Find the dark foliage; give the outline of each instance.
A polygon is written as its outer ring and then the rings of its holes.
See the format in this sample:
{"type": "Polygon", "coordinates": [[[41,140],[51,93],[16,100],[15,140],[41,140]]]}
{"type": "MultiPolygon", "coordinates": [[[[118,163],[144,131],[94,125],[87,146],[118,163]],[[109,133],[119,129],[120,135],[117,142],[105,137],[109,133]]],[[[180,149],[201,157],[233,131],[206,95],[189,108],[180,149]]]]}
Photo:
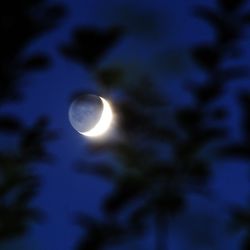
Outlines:
{"type": "MultiPolygon", "coordinates": [[[[110,221],[102,221],[82,214],[78,216],[77,221],[83,228],[87,228],[87,234],[86,239],[88,240],[83,240],[81,244],[79,244],[78,250],[85,249],[99,250],[100,249],[106,246],[110,247],[114,246],[122,240],[128,239],[127,231],[128,232],[129,231],[126,227],[126,226],[110,221]]],[[[132,236],[131,234],[130,237],[132,236]]]]}
{"type": "Polygon", "coordinates": [[[20,1],[1,1],[0,6],[0,32],[1,36],[0,59],[0,137],[17,138],[13,144],[10,140],[0,141],[0,241],[23,235],[29,229],[32,222],[41,220],[41,213],[35,208],[31,207],[31,201],[38,192],[40,185],[40,181],[33,168],[34,163],[51,161],[52,157],[46,149],[47,143],[56,137],[56,134],[50,130],[48,119],[44,116],[34,122],[33,126],[28,126],[14,113],[10,114],[5,112],[4,109],[8,102],[16,101],[22,98],[21,81],[30,71],[34,70],[43,69],[49,65],[49,61],[48,57],[40,53],[30,55],[26,55],[25,50],[32,41],[55,27],[57,23],[63,15],[64,10],[61,6],[55,5],[49,5],[42,0],[32,1],[28,0],[20,1]]]}
{"type": "MultiPolygon", "coordinates": [[[[79,164],[77,169],[105,178],[113,183],[114,187],[112,191],[104,200],[102,208],[105,220],[113,223],[97,223],[93,221],[86,223],[79,219],[80,224],[87,230],[87,236],[82,238],[77,249],[104,249],[113,246],[113,238],[118,233],[116,245],[123,244],[125,239],[119,235],[126,236],[136,232],[140,235],[146,228],[148,219],[154,218],[156,226],[156,249],[161,250],[167,249],[164,240],[167,236],[168,221],[184,210],[187,204],[187,195],[194,192],[204,195],[208,194],[209,181],[213,174],[212,164],[218,159],[230,156],[249,156],[249,147],[243,142],[239,145],[235,143],[229,144],[230,134],[226,127],[215,125],[218,119],[224,120],[229,110],[212,106],[213,104],[222,99],[228,83],[248,75],[247,69],[243,66],[234,65],[229,67],[224,66],[232,52],[236,50],[242,52],[239,48],[239,43],[244,37],[246,28],[249,23],[249,13],[244,11],[245,1],[229,1],[217,0],[218,6],[215,10],[202,6],[195,8],[195,14],[203,20],[211,24],[215,31],[215,40],[209,44],[202,44],[192,49],[193,60],[206,75],[206,79],[198,84],[184,85],[191,94],[194,100],[194,106],[173,108],[152,82],[143,78],[140,83],[129,88],[124,88],[124,84],[119,84],[122,74],[116,67],[101,71],[95,67],[102,58],[107,49],[112,48],[117,40],[117,36],[105,35],[107,31],[84,28],[78,30],[72,41],[63,52],[68,57],[87,66],[91,66],[91,70],[97,75],[101,86],[108,90],[119,89],[123,94],[123,98],[114,102],[119,118],[119,129],[123,136],[122,140],[96,143],[90,146],[91,153],[108,152],[112,154],[114,160],[113,164],[97,163],[90,166],[79,164]],[[122,230],[115,228],[121,219],[129,223],[129,227],[122,230]],[[165,157],[161,158],[158,153],[163,151],[165,157]]],[[[242,96],[241,101],[244,107],[248,107],[249,99],[242,96]]],[[[244,125],[249,136],[249,118],[246,117],[244,125]]],[[[243,243],[247,246],[249,239],[243,243]]]]}
{"type": "Polygon", "coordinates": [[[105,30],[104,31],[100,29],[86,27],[82,29],[77,29],[74,33],[74,38],[71,44],[62,47],[62,52],[64,55],[72,58],[78,62],[83,64],[88,67],[95,67],[108,50],[111,49],[120,37],[121,35],[121,30],[117,28],[113,28],[105,30]]]}
{"type": "Polygon", "coordinates": [[[43,0],[32,2],[27,0],[19,1],[2,1],[0,5],[0,30],[1,34],[0,63],[0,103],[1,103],[7,100],[15,100],[21,98],[20,87],[20,78],[29,70],[38,69],[47,65],[48,59],[44,56],[39,54],[28,57],[24,54],[24,50],[29,46],[32,40],[35,39],[51,29],[56,25],[59,19],[63,16],[64,10],[61,6],[53,5],[49,6],[42,1],[43,0]]]}
{"type": "Polygon", "coordinates": [[[107,68],[105,69],[99,70],[97,73],[97,77],[100,82],[104,87],[108,89],[116,87],[118,85],[119,87],[119,81],[120,83],[124,76],[124,72],[122,72],[122,70],[118,68],[107,68]]]}

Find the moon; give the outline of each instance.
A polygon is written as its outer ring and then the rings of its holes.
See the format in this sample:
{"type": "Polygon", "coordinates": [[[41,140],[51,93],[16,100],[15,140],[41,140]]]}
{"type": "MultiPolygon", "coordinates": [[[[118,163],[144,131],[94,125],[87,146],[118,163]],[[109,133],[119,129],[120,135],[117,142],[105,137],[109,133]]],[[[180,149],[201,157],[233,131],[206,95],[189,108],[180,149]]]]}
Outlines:
{"type": "Polygon", "coordinates": [[[71,105],[69,111],[69,119],[72,126],[76,131],[83,135],[87,137],[97,137],[105,134],[109,129],[111,125],[113,118],[113,114],[111,106],[109,102],[105,99],[103,97],[91,95],[81,96],[74,101],[71,105]]]}

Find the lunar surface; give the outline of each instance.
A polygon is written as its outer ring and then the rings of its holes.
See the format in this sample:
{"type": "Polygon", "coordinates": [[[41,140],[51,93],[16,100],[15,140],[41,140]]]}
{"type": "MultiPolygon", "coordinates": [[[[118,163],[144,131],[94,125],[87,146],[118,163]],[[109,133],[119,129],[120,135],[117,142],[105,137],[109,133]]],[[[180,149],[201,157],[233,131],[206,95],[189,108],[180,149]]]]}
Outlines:
{"type": "Polygon", "coordinates": [[[111,124],[113,115],[112,112],[111,107],[108,101],[101,97],[93,95],[81,95],[73,101],[70,106],[69,113],[69,119],[72,126],[75,130],[82,134],[86,136],[94,137],[99,136],[105,133],[109,128],[111,124]]]}

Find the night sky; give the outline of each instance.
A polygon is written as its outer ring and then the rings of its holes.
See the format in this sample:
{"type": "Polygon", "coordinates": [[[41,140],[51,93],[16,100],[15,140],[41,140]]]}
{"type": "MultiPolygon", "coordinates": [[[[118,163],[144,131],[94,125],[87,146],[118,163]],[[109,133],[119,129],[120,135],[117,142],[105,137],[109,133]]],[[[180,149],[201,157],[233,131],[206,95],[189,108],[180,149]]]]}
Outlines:
{"type": "MultiPolygon", "coordinates": [[[[38,196],[34,199],[33,204],[41,209],[45,215],[44,222],[32,225],[29,234],[8,244],[0,249],[69,250],[73,248],[83,233],[74,220],[74,214],[79,211],[97,217],[101,217],[100,204],[102,199],[112,188],[112,184],[100,178],[78,172],[73,164],[78,160],[87,161],[92,157],[87,151],[87,147],[91,140],[80,135],[71,126],[68,119],[68,111],[72,95],[79,91],[96,94],[100,90],[93,76],[81,65],[64,57],[60,51],[61,46],[71,41],[74,28],[88,26],[105,28],[114,25],[125,27],[127,33],[125,37],[101,63],[101,65],[116,64],[122,65],[125,70],[129,72],[127,82],[136,82],[146,73],[153,78],[159,89],[168,97],[170,102],[177,106],[190,104],[190,96],[182,89],[182,82],[190,78],[201,79],[205,76],[193,63],[188,48],[198,43],[212,40],[214,35],[212,29],[204,22],[192,16],[192,7],[198,3],[208,6],[213,6],[214,1],[208,0],[177,0],[173,1],[155,0],[140,0],[136,1],[130,0],[66,0],[57,2],[66,6],[66,16],[59,22],[58,27],[33,41],[25,53],[40,51],[50,56],[52,64],[49,69],[30,74],[25,80],[28,84],[22,89],[25,98],[23,102],[6,106],[6,111],[15,112],[29,124],[41,115],[48,115],[51,120],[51,127],[57,131],[60,137],[49,145],[49,149],[55,157],[55,162],[49,165],[39,163],[36,170],[42,181],[42,187],[38,196]],[[171,64],[173,57],[176,62],[175,67],[171,64]]],[[[225,204],[234,204],[245,205],[246,199],[249,194],[249,181],[247,175],[247,162],[238,160],[217,162],[213,166],[215,172],[211,186],[219,198],[217,202],[190,194],[190,202],[189,209],[170,223],[169,250],[221,250],[238,250],[240,235],[232,236],[227,233],[224,223],[227,219],[227,215],[224,211],[225,204]],[[201,231],[200,224],[206,226],[206,233],[211,242],[210,248],[202,248],[192,245],[192,237],[200,237],[195,234],[201,231]],[[195,220],[199,221],[196,228],[195,220]]],[[[237,128],[238,120],[241,116],[239,106],[235,100],[235,94],[239,88],[250,90],[249,78],[227,86],[222,104],[227,105],[230,112],[228,120],[232,138],[237,138],[241,136],[241,132],[237,128]]],[[[241,44],[245,54],[241,59],[250,70],[250,56],[249,37],[241,44]]],[[[153,234],[149,232],[142,241],[143,249],[154,249],[153,234]]],[[[112,98],[119,98],[119,93],[107,97],[112,102],[112,98]]]]}

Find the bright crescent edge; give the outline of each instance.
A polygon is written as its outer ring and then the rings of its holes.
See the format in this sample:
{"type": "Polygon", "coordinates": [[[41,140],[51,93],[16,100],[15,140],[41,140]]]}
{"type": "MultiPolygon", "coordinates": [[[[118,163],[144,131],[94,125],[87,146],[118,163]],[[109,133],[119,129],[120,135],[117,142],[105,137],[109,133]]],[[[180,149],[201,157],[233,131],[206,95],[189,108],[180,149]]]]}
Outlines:
{"type": "Polygon", "coordinates": [[[109,128],[111,124],[113,116],[112,111],[112,110],[109,103],[104,98],[100,97],[99,97],[101,100],[103,104],[103,111],[101,115],[100,119],[94,127],[88,131],[84,132],[81,132],[82,135],[90,137],[96,137],[101,135],[105,133],[109,128]]]}

